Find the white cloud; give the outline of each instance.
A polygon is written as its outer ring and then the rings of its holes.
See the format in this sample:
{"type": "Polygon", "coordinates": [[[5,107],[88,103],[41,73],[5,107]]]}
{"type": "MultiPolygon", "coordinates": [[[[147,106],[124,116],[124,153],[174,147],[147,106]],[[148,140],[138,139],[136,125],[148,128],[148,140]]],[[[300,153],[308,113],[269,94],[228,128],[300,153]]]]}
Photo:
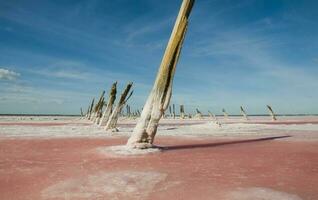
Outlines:
{"type": "Polygon", "coordinates": [[[61,78],[66,79],[67,79],[88,80],[92,78],[93,74],[89,73],[87,70],[83,70],[87,67],[81,63],[77,62],[69,61],[58,61],[44,68],[41,68],[29,70],[30,72],[41,75],[49,77],[61,78]]]}
{"type": "Polygon", "coordinates": [[[54,71],[52,70],[43,70],[38,72],[38,74],[44,75],[44,76],[60,78],[69,79],[87,80],[89,79],[89,75],[85,72],[78,71],[76,70],[62,69],[58,69],[54,71]]]}
{"type": "MultiPolygon", "coordinates": [[[[246,65],[252,68],[268,78],[268,81],[276,81],[276,83],[286,83],[279,86],[289,89],[293,86],[301,91],[303,89],[318,87],[318,82],[316,78],[316,71],[310,69],[313,67],[309,66],[303,67],[289,63],[284,57],[280,57],[277,53],[277,49],[287,48],[288,41],[282,41],[271,36],[261,31],[260,32],[252,31],[246,28],[239,29],[241,30],[221,31],[217,33],[215,38],[203,40],[193,51],[196,56],[204,56],[216,58],[216,59],[222,56],[229,58],[235,58],[236,66],[246,65]]],[[[305,62],[303,65],[307,65],[305,62]]]]}
{"type": "Polygon", "coordinates": [[[2,68],[0,68],[0,80],[8,80],[13,81],[11,80],[16,80],[16,78],[20,76],[20,74],[16,72],[6,69],[2,68]]]}

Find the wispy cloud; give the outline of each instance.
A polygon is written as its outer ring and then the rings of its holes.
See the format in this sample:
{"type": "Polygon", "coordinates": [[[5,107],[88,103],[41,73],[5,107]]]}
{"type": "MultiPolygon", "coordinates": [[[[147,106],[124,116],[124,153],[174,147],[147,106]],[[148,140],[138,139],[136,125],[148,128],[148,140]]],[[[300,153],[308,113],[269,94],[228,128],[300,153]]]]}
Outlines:
{"type": "Polygon", "coordinates": [[[66,90],[60,90],[52,88],[48,88],[39,86],[31,86],[19,83],[14,84],[8,84],[0,86],[0,93],[5,94],[5,95],[0,97],[0,108],[3,113],[61,113],[69,113],[78,110],[78,105],[85,105],[85,101],[92,97],[88,94],[78,91],[74,91],[70,89],[66,90]],[[8,105],[14,105],[14,107],[8,107],[8,105]]]}
{"type": "Polygon", "coordinates": [[[7,80],[12,81],[18,79],[16,78],[20,76],[20,74],[18,73],[4,68],[0,68],[0,80],[7,80]]]}
{"type": "Polygon", "coordinates": [[[83,80],[89,80],[92,75],[93,74],[90,73],[86,70],[81,70],[85,68],[82,63],[69,61],[58,61],[60,62],[55,62],[55,63],[45,67],[43,67],[36,69],[28,70],[32,73],[52,78],[70,79],[83,80]]]}
{"type": "Polygon", "coordinates": [[[237,65],[237,67],[248,66],[248,68],[242,68],[242,72],[249,73],[245,70],[249,69],[255,72],[255,70],[261,74],[267,76],[269,82],[273,77],[277,81],[284,82],[289,88],[291,83],[295,86],[301,86],[313,88],[318,86],[318,82],[316,78],[316,74],[311,72],[317,72],[310,70],[310,66],[306,67],[298,65],[292,64],[286,60],[286,58],[278,54],[279,50],[286,48],[288,42],[280,39],[274,38],[265,31],[256,33],[247,29],[232,30],[228,31],[223,30],[219,30],[216,37],[212,38],[207,38],[199,42],[193,51],[196,56],[202,57],[209,57],[212,59],[219,59],[225,58],[236,61],[231,65],[237,65]]]}
{"type": "Polygon", "coordinates": [[[127,41],[130,41],[138,37],[142,37],[148,34],[161,31],[161,29],[166,28],[172,21],[173,23],[173,18],[171,17],[169,18],[167,18],[162,21],[157,22],[153,22],[150,24],[142,24],[144,25],[138,24],[140,25],[133,24],[127,25],[131,28],[128,28],[127,33],[128,31],[127,41]]]}

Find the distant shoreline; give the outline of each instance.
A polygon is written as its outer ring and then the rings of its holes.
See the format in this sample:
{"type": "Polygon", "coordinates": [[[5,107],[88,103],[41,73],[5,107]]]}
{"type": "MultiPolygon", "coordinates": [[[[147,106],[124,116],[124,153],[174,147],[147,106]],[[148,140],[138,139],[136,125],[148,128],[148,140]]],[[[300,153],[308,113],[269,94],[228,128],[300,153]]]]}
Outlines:
{"type": "Polygon", "coordinates": [[[49,116],[56,116],[71,117],[81,117],[81,115],[64,114],[0,114],[0,116],[44,116],[42,117],[49,116]]]}
{"type": "MultiPolygon", "coordinates": [[[[81,117],[81,115],[69,114],[0,114],[0,116],[44,116],[42,117],[49,116],[54,116],[71,117],[81,117]]],[[[276,114],[276,116],[309,116],[318,116],[318,114],[276,114]]],[[[269,114],[251,114],[247,116],[269,116],[269,114]]],[[[243,115],[229,115],[229,117],[238,117],[243,115]]],[[[215,115],[218,117],[223,117],[223,115],[215,115]]],[[[204,117],[208,117],[210,115],[203,115],[204,117]]],[[[175,115],[178,117],[179,117],[179,115],[175,115]]]]}

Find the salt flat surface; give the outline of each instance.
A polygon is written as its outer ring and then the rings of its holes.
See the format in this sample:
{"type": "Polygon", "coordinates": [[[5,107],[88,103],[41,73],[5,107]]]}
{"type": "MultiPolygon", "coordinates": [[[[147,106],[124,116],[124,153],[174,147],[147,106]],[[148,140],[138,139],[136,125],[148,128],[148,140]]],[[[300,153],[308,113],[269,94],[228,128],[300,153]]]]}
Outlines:
{"type": "Polygon", "coordinates": [[[0,125],[0,136],[5,137],[108,137],[111,135],[107,135],[105,131],[97,126],[92,125],[88,126],[84,125],[70,125],[48,126],[31,126],[11,125],[0,125]]]}
{"type": "Polygon", "coordinates": [[[206,136],[232,137],[241,136],[263,136],[288,135],[295,136],[299,137],[304,136],[303,138],[311,136],[317,139],[318,135],[318,124],[299,124],[295,125],[293,124],[287,125],[281,124],[277,125],[263,124],[249,124],[241,123],[221,124],[221,126],[213,122],[208,122],[203,124],[186,126],[182,126],[175,129],[171,129],[161,130],[160,134],[164,135],[177,136],[206,136]]]}
{"type": "MultiPolygon", "coordinates": [[[[155,143],[162,146],[163,152],[151,154],[134,156],[134,152],[127,152],[123,155],[108,156],[114,152],[104,151],[106,147],[115,147],[119,144],[125,144],[128,138],[89,138],[27,139],[4,138],[0,138],[0,199],[20,200],[29,199],[35,200],[82,199],[92,200],[117,199],[136,199],[147,200],[178,199],[191,200],[195,199],[206,200],[214,199],[223,200],[296,200],[318,199],[317,189],[318,183],[317,165],[318,161],[318,154],[317,142],[298,141],[294,142],[278,140],[274,141],[275,137],[261,137],[257,136],[252,139],[241,139],[241,136],[229,140],[217,139],[218,136],[190,136],[194,138],[176,137],[160,137],[165,130],[161,129],[155,143]]],[[[210,124],[197,125],[191,129],[195,130],[204,126],[213,126],[210,124]]],[[[224,127],[228,129],[236,124],[224,127]]],[[[185,127],[175,126],[176,129],[185,127]]],[[[246,127],[237,130],[245,130],[246,127]]]]}
{"type": "Polygon", "coordinates": [[[158,148],[156,148],[138,149],[129,147],[125,145],[120,145],[116,146],[112,146],[102,147],[97,149],[98,153],[102,154],[102,155],[114,157],[125,156],[143,155],[153,153],[161,152],[162,151],[158,148]]]}
{"type": "MultiPolygon", "coordinates": [[[[275,136],[290,135],[294,139],[318,140],[318,123],[310,123],[313,121],[318,121],[318,117],[310,116],[302,116],[300,117],[280,117],[276,124],[271,124],[270,118],[262,117],[252,117],[248,122],[239,117],[233,117],[228,119],[218,118],[218,124],[210,118],[196,119],[166,119],[161,120],[157,135],[162,136],[209,137],[233,137],[256,136],[275,136]],[[260,122],[267,122],[265,123],[258,123],[260,122]]],[[[100,127],[87,120],[76,117],[13,117],[14,116],[5,117],[1,116],[0,119],[0,137],[8,138],[23,137],[84,137],[128,137],[132,132],[137,120],[133,119],[121,118],[118,124],[119,132],[107,132],[100,127]]]]}
{"type": "Polygon", "coordinates": [[[117,172],[101,172],[94,174],[78,178],[71,178],[67,180],[64,180],[56,184],[49,187],[42,191],[42,195],[43,199],[66,199],[70,200],[85,199],[102,199],[117,200],[122,199],[141,200],[147,198],[149,194],[154,188],[156,184],[166,179],[166,174],[157,172],[150,171],[146,172],[132,171],[119,171],[117,172]]]}
{"type": "Polygon", "coordinates": [[[76,121],[80,120],[80,117],[70,116],[0,116],[0,122],[41,122],[45,121],[46,122],[67,121],[76,121]]]}
{"type": "Polygon", "coordinates": [[[251,188],[241,188],[235,191],[230,192],[225,199],[228,200],[300,200],[302,199],[298,196],[294,194],[290,194],[285,192],[278,191],[268,188],[253,187],[251,188]]]}

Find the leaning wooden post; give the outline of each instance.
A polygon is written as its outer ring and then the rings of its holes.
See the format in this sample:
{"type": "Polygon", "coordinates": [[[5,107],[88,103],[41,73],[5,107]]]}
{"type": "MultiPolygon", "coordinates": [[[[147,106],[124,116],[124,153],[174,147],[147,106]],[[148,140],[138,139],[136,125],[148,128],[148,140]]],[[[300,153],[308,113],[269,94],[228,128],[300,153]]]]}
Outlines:
{"type": "Polygon", "coordinates": [[[150,93],[142,111],[141,116],[132,134],[127,143],[130,146],[136,148],[147,148],[151,147],[155,137],[160,118],[161,118],[163,113],[167,108],[169,104],[172,93],[172,87],[173,79],[177,63],[180,55],[181,49],[185,36],[188,24],[188,18],[190,14],[192,7],[194,3],[194,0],[183,0],[179,13],[170,38],[161,63],[159,69],[152,91],[150,93]]]}
{"type": "Polygon", "coordinates": [[[201,119],[203,117],[202,113],[197,109],[199,108],[196,108],[196,113],[195,118],[197,118],[201,119]]]}
{"type": "Polygon", "coordinates": [[[96,105],[95,106],[93,112],[94,110],[92,117],[92,121],[96,121],[95,120],[97,116],[97,112],[99,108],[103,97],[104,97],[105,91],[103,90],[99,99],[96,105]]]}
{"type": "Polygon", "coordinates": [[[105,104],[105,98],[103,97],[97,109],[96,115],[95,122],[97,125],[99,124],[100,120],[102,117],[102,113],[103,107],[105,104]]]}
{"type": "Polygon", "coordinates": [[[180,118],[183,119],[185,118],[185,114],[184,105],[180,105],[180,118]]]}
{"type": "Polygon", "coordinates": [[[209,115],[212,119],[216,120],[216,116],[210,111],[208,111],[209,115]]]}
{"type": "Polygon", "coordinates": [[[91,107],[89,103],[89,105],[86,113],[85,116],[85,118],[88,119],[89,115],[90,107],[91,107]]]}
{"type": "Polygon", "coordinates": [[[222,111],[225,118],[228,118],[228,115],[224,108],[223,107],[222,111]]]}
{"type": "Polygon", "coordinates": [[[173,119],[175,119],[176,115],[175,108],[175,104],[173,104],[173,119]]]}
{"type": "Polygon", "coordinates": [[[104,97],[102,97],[95,107],[95,109],[94,107],[95,114],[93,122],[96,123],[98,123],[96,122],[100,120],[99,119],[101,116],[102,115],[101,110],[103,108],[104,102],[104,97]]]}
{"type": "Polygon", "coordinates": [[[242,114],[244,118],[244,119],[248,120],[248,117],[245,111],[241,105],[240,108],[242,114]]]}
{"type": "Polygon", "coordinates": [[[81,114],[81,118],[82,117],[84,116],[83,111],[81,106],[80,110],[81,114]]]}
{"type": "Polygon", "coordinates": [[[271,107],[272,106],[267,105],[267,109],[268,108],[273,121],[276,121],[277,120],[276,116],[271,107]]]}
{"type": "Polygon", "coordinates": [[[116,98],[117,88],[117,81],[114,83],[113,83],[111,88],[109,94],[108,102],[105,110],[100,121],[99,126],[105,126],[108,121],[110,116],[112,112],[114,102],[116,98]]]}
{"type": "Polygon", "coordinates": [[[125,89],[121,95],[121,96],[114,110],[109,118],[105,127],[105,130],[110,130],[117,131],[116,126],[117,126],[117,122],[119,117],[119,115],[122,109],[130,97],[132,96],[133,92],[132,90],[129,94],[129,92],[133,84],[132,82],[128,83],[125,89]]]}
{"type": "Polygon", "coordinates": [[[95,99],[94,97],[91,103],[90,109],[89,110],[88,119],[91,120],[94,103],[95,99]]]}

